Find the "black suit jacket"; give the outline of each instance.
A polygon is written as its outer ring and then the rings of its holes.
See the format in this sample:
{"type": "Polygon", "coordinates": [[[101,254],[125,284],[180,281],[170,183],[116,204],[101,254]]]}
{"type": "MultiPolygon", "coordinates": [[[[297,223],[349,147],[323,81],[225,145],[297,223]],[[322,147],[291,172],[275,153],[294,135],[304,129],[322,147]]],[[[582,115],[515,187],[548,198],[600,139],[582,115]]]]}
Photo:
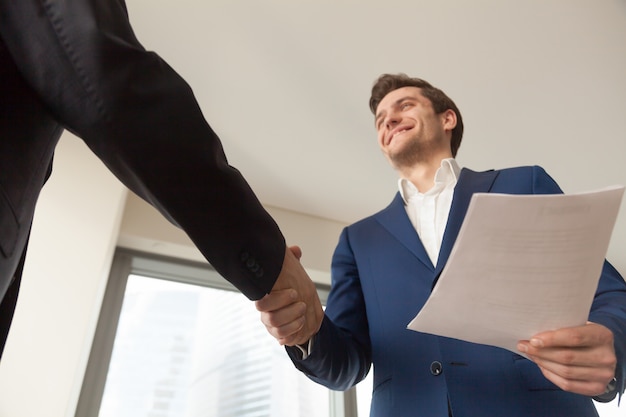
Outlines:
{"type": "Polygon", "coordinates": [[[205,120],[189,86],[179,75],[154,53],[146,51],[136,39],[129,23],[124,2],[120,0],[0,0],[0,301],[0,353],[4,344],[15,302],[23,257],[38,195],[50,172],[54,149],[64,128],[79,136],[122,182],[185,231],[216,270],[252,300],[260,298],[270,290],[281,270],[285,248],[284,239],[277,225],[264,209],[240,173],[228,164],[219,139],[205,120]]]}

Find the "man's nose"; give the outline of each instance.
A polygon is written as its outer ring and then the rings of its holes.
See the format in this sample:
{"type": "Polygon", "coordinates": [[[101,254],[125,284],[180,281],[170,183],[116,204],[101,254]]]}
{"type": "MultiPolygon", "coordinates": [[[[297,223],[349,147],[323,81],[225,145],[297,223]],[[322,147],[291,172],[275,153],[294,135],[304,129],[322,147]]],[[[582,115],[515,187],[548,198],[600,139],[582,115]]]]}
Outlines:
{"type": "Polygon", "coordinates": [[[394,112],[393,113],[389,113],[386,118],[385,121],[386,126],[389,128],[396,126],[400,121],[400,119],[399,114],[398,114],[394,112]]]}

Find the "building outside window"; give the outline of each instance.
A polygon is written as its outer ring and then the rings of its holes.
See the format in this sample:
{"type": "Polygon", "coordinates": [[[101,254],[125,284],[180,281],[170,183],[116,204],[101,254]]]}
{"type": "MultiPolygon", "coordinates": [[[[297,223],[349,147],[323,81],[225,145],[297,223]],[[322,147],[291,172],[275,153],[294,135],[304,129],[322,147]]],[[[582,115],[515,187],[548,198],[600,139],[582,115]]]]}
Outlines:
{"type": "Polygon", "coordinates": [[[178,416],[193,417],[209,416],[222,417],[285,416],[324,417],[329,415],[329,390],[310,381],[294,369],[281,346],[266,332],[259,320],[259,314],[248,299],[236,292],[136,275],[129,276],[99,416],[104,417],[134,417],[139,416],[162,417],[178,416]]]}
{"type": "MultiPolygon", "coordinates": [[[[119,250],[114,260],[76,416],[121,417],[294,417],[344,417],[355,414],[355,410],[345,412],[343,396],[355,394],[333,392],[311,381],[294,368],[284,349],[267,332],[253,303],[237,291],[208,265],[187,263],[119,250]]],[[[324,302],[329,289],[321,287],[318,292],[324,302]]]]}

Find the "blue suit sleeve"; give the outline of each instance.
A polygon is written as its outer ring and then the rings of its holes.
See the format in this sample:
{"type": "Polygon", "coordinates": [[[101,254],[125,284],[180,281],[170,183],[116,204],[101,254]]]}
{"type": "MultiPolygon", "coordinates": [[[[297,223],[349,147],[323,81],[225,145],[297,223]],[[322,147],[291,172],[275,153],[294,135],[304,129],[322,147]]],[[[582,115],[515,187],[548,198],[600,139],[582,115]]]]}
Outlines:
{"type": "Polygon", "coordinates": [[[621,398],[626,386],[626,284],[623,278],[611,264],[605,261],[596,294],[593,301],[589,318],[589,321],[603,325],[613,332],[615,351],[617,359],[616,374],[617,383],[616,390],[621,398]]]}
{"type": "MultiPolygon", "coordinates": [[[[589,317],[589,321],[603,325],[612,331],[614,336],[614,346],[617,359],[616,374],[617,384],[616,389],[621,397],[626,387],[626,283],[621,275],[609,262],[605,260],[589,317]]],[[[533,193],[540,194],[562,193],[561,189],[553,179],[540,166],[534,166],[533,171],[533,193]]]]}
{"type": "Polygon", "coordinates": [[[287,348],[287,351],[295,366],[314,381],[334,390],[347,390],[366,377],[371,365],[371,347],[365,309],[365,305],[355,258],[350,246],[348,229],[344,229],[333,257],[332,266],[332,285],[322,326],[315,338],[310,356],[306,360],[301,360],[297,348],[287,348]]]}

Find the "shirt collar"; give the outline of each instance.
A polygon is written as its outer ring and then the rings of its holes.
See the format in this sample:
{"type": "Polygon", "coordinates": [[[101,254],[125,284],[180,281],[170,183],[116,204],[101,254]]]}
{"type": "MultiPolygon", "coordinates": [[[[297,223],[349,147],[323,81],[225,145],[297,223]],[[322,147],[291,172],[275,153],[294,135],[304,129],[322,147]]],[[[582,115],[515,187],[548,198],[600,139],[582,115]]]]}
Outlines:
{"type": "MultiPolygon", "coordinates": [[[[436,184],[447,184],[451,182],[457,183],[461,169],[454,158],[446,158],[441,161],[441,164],[435,175],[434,182],[436,184]]],[[[419,192],[412,182],[405,178],[400,178],[398,181],[398,185],[399,191],[406,205],[410,198],[420,193],[419,192]]]]}

